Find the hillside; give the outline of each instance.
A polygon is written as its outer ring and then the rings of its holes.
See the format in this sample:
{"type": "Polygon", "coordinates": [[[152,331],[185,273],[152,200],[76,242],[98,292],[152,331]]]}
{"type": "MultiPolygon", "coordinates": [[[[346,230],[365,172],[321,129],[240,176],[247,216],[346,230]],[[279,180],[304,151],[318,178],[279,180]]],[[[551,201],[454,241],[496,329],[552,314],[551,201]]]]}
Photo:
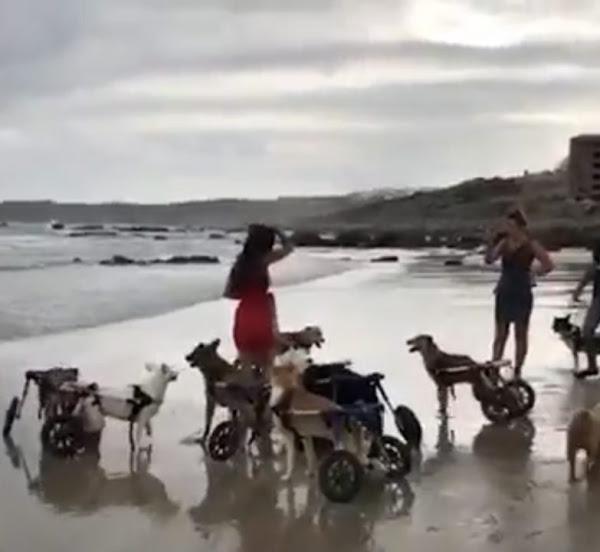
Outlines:
{"type": "Polygon", "coordinates": [[[477,178],[443,189],[416,192],[404,197],[370,201],[362,205],[342,208],[324,220],[316,217],[309,222],[326,227],[356,227],[390,229],[415,228],[419,227],[436,229],[451,228],[474,228],[487,224],[504,213],[512,205],[519,204],[524,208],[534,228],[561,224],[592,224],[599,221],[598,213],[585,203],[576,203],[568,197],[562,171],[547,171],[547,172],[508,178],[477,178]]]}
{"type": "MultiPolygon", "coordinates": [[[[8,201],[0,202],[0,221],[15,222],[47,222],[51,220],[58,220],[68,224],[111,224],[120,223],[146,225],[199,226],[227,229],[243,227],[249,223],[259,221],[270,224],[293,226],[306,218],[323,217],[340,210],[357,208],[372,201],[390,196],[390,190],[375,190],[366,194],[358,193],[336,196],[304,197],[282,197],[271,200],[222,199],[166,204],[107,203],[96,204],[74,203],[62,203],[50,201],[8,201]]],[[[394,190],[394,197],[408,193],[401,190],[394,190]]]]}
{"type": "Polygon", "coordinates": [[[508,178],[477,178],[443,189],[415,192],[407,196],[372,200],[358,206],[343,207],[326,217],[316,216],[309,220],[305,220],[299,230],[305,233],[303,241],[311,241],[306,232],[343,232],[343,242],[382,243],[389,245],[423,245],[427,243],[481,243],[487,231],[508,208],[516,204],[524,208],[534,232],[550,246],[585,245],[600,232],[600,214],[595,205],[584,202],[576,202],[568,197],[563,169],[551,171],[508,178]]]}
{"type": "Polygon", "coordinates": [[[250,222],[259,221],[271,224],[289,223],[305,217],[307,213],[317,216],[323,216],[342,207],[352,207],[360,204],[351,197],[316,197],[314,198],[282,198],[274,200],[254,200],[226,199],[167,204],[106,203],[102,204],[62,203],[48,201],[0,202],[0,220],[11,222],[46,222],[50,220],[59,220],[68,224],[84,223],[89,224],[108,224],[121,223],[147,225],[200,226],[226,229],[244,226],[250,222]]]}

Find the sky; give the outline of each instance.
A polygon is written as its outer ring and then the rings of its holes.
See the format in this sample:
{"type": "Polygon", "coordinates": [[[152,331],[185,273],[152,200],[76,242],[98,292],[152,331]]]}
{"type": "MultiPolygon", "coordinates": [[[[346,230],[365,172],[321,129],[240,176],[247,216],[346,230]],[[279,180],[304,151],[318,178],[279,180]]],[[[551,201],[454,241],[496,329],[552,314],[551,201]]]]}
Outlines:
{"type": "Polygon", "coordinates": [[[600,130],[600,1],[590,0],[0,0],[0,199],[51,199],[67,201],[114,201],[164,202],[215,197],[272,197],[282,195],[343,193],[376,188],[429,187],[446,186],[471,177],[504,175],[554,168],[567,154],[570,135],[600,130]]]}

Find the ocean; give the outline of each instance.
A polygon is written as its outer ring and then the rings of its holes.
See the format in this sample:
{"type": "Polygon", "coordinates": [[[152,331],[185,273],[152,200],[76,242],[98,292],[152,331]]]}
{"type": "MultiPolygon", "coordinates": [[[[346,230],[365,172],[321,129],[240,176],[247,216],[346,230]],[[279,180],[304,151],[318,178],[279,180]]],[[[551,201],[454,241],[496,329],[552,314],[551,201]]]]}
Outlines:
{"type": "MultiPolygon", "coordinates": [[[[40,335],[113,322],[156,315],[220,297],[228,270],[239,249],[243,234],[206,231],[173,231],[166,233],[118,232],[116,236],[93,236],[69,237],[72,229],[54,230],[46,225],[14,223],[0,229],[0,341],[40,335]],[[98,263],[115,255],[123,255],[136,260],[163,258],[175,255],[207,255],[219,257],[220,264],[129,266],[102,266],[98,263]]],[[[273,272],[274,285],[288,285],[346,270],[351,262],[338,253],[300,251],[281,270],[278,266],[273,272]]]]}

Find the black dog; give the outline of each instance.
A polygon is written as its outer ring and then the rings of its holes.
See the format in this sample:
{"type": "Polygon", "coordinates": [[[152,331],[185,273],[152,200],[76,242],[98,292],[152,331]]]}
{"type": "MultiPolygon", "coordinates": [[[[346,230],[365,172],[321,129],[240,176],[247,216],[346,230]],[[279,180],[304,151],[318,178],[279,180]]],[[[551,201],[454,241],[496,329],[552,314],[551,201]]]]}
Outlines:
{"type": "MultiPolygon", "coordinates": [[[[579,353],[585,352],[585,341],[582,334],[582,329],[571,321],[571,315],[567,315],[562,317],[555,317],[552,326],[553,331],[557,334],[570,350],[572,354],[574,362],[574,366],[576,374],[591,374],[590,366],[585,372],[579,372],[579,353]]],[[[600,351],[600,334],[594,337],[594,347],[596,351],[600,351]]]]}

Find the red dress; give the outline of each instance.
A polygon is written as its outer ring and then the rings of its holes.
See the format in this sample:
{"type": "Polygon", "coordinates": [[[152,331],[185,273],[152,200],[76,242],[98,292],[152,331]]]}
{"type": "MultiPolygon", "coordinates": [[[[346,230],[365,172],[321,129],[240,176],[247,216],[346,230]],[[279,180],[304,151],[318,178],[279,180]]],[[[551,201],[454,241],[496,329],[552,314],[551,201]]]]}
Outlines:
{"type": "Polygon", "coordinates": [[[234,342],[238,352],[258,357],[265,357],[271,353],[275,345],[275,304],[273,295],[269,290],[269,279],[266,271],[261,271],[238,292],[239,302],[235,312],[233,334],[234,342]]]}

